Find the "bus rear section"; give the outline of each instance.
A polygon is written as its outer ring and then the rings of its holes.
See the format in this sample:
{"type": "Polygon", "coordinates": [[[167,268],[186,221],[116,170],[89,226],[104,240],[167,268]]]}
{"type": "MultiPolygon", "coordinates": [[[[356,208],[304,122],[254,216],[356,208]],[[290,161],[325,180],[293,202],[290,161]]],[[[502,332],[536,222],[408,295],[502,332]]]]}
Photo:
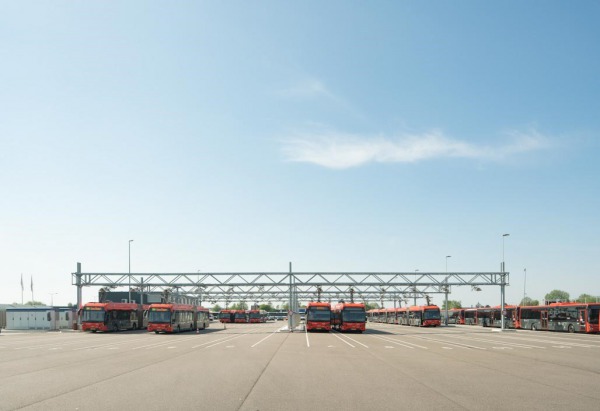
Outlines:
{"type": "Polygon", "coordinates": [[[161,332],[166,333],[170,333],[193,330],[196,311],[196,307],[192,305],[178,304],[152,304],[149,309],[148,332],[154,331],[157,334],[161,332]]]}
{"type": "Polygon", "coordinates": [[[104,332],[126,330],[131,330],[143,328],[143,313],[142,307],[135,303],[115,303],[111,302],[101,303],[92,302],[84,305],[81,311],[82,319],[82,330],[94,332],[100,331],[104,332]]]}
{"type": "Polygon", "coordinates": [[[365,331],[366,312],[364,304],[360,303],[339,303],[333,307],[332,312],[332,322],[331,320],[332,327],[340,331],[356,331],[361,333],[365,331]]]}
{"type": "Polygon", "coordinates": [[[198,330],[203,330],[210,326],[210,313],[208,309],[203,307],[197,307],[196,313],[195,324],[195,328],[198,330]]]}
{"type": "Polygon", "coordinates": [[[264,322],[263,319],[264,317],[261,311],[262,310],[249,310],[248,313],[248,322],[251,323],[259,323],[264,322]]]}
{"type": "Polygon", "coordinates": [[[322,331],[331,331],[331,307],[329,303],[313,302],[309,302],[306,311],[306,330],[309,331],[321,330],[322,331]]]}

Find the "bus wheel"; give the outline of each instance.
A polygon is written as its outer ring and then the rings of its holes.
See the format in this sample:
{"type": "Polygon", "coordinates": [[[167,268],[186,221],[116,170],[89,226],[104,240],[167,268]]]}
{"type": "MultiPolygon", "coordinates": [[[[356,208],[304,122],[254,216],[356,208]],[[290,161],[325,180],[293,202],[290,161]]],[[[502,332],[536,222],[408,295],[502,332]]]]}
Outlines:
{"type": "Polygon", "coordinates": [[[572,324],[571,323],[568,327],[568,332],[570,333],[574,333],[574,328],[572,324]]]}
{"type": "Polygon", "coordinates": [[[181,331],[180,326],[178,326],[177,329],[177,333],[180,333],[181,331]]]}
{"type": "Polygon", "coordinates": [[[154,334],[158,334],[158,331],[154,331],[154,334]]]}
{"type": "Polygon", "coordinates": [[[137,324],[135,323],[133,323],[133,330],[137,330],[137,324]]]}
{"type": "Polygon", "coordinates": [[[537,329],[537,326],[534,324],[531,325],[531,330],[534,331],[538,330],[537,329]]]}

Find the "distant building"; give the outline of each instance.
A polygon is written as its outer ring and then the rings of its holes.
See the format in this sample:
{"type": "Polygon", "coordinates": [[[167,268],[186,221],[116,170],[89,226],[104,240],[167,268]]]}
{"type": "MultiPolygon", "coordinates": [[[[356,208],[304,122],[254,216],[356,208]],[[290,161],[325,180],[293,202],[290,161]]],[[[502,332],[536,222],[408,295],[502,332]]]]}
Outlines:
{"type": "Polygon", "coordinates": [[[72,329],[73,325],[76,320],[76,311],[75,307],[19,306],[12,306],[5,309],[2,315],[6,330],[49,330],[72,329]]]}

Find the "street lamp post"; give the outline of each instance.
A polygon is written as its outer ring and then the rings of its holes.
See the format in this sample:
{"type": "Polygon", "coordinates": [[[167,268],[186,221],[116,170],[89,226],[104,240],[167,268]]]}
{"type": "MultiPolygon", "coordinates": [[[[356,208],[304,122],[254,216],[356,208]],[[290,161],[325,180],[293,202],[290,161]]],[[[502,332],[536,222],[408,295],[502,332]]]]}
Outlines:
{"type": "Polygon", "coordinates": [[[51,298],[51,302],[50,306],[53,307],[53,295],[59,294],[57,293],[49,293],[49,294],[51,298]]]}
{"type": "Polygon", "coordinates": [[[413,303],[415,303],[412,305],[416,306],[417,290],[416,284],[417,278],[417,274],[416,274],[419,270],[420,269],[415,269],[415,283],[413,289],[413,299],[414,299],[413,303]]]}
{"type": "Polygon", "coordinates": [[[447,277],[448,269],[448,258],[452,258],[448,254],[445,259],[446,261],[446,277],[445,294],[445,324],[447,327],[448,323],[448,275],[447,277]]]}
{"type": "Polygon", "coordinates": [[[511,234],[506,233],[502,235],[502,242],[503,246],[502,255],[501,290],[501,330],[505,330],[505,280],[506,276],[505,265],[505,238],[511,234]]]}
{"type": "Polygon", "coordinates": [[[133,240],[129,240],[128,246],[129,251],[129,255],[128,274],[129,285],[128,296],[128,302],[131,303],[131,242],[135,241],[132,239],[133,240]]]}
{"type": "Polygon", "coordinates": [[[526,279],[527,271],[525,267],[524,270],[524,289],[523,300],[522,304],[525,304],[526,292],[526,279]]]}

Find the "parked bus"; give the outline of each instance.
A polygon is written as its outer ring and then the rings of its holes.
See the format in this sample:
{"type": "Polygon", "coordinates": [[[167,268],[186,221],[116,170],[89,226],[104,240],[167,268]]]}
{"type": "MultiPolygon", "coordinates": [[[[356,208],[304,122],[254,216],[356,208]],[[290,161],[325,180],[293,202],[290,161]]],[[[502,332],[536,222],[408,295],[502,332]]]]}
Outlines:
{"type": "Polygon", "coordinates": [[[248,321],[247,315],[245,310],[233,310],[233,322],[238,323],[247,323],[248,321]]]}
{"type": "MultiPolygon", "coordinates": [[[[449,309],[448,312],[448,323],[451,324],[465,324],[464,313],[465,310],[461,308],[455,308],[453,309],[449,309]]],[[[442,310],[443,315],[445,316],[445,310],[442,310]]]]}
{"type": "Polygon", "coordinates": [[[361,333],[365,330],[366,314],[365,309],[365,305],[361,303],[337,303],[332,309],[332,318],[331,323],[332,327],[340,331],[357,331],[361,333]]]}
{"type": "MultiPolygon", "coordinates": [[[[504,322],[504,328],[515,328],[515,316],[516,306],[512,305],[505,305],[504,322]]],[[[501,314],[502,314],[501,306],[496,306],[491,308],[490,313],[489,320],[487,325],[493,327],[500,328],[502,320],[501,314]]]]}
{"type": "Polygon", "coordinates": [[[220,322],[223,323],[232,323],[233,321],[233,314],[232,310],[221,310],[218,317],[220,322]]]}
{"type": "Polygon", "coordinates": [[[438,306],[432,305],[426,306],[412,306],[408,308],[409,325],[414,326],[428,327],[431,326],[435,327],[441,325],[440,310],[438,306]]]}
{"type": "Polygon", "coordinates": [[[535,330],[561,331],[565,332],[598,333],[600,325],[599,321],[600,303],[554,303],[546,306],[521,306],[516,308],[515,315],[515,324],[517,328],[535,330]]]}
{"type": "Polygon", "coordinates": [[[331,306],[329,303],[321,302],[309,302],[306,309],[306,330],[309,331],[317,330],[330,331],[331,329],[331,306]]]}
{"type": "Polygon", "coordinates": [[[261,323],[266,322],[267,316],[267,315],[266,311],[262,310],[249,310],[247,313],[249,323],[261,323]]]}
{"type": "Polygon", "coordinates": [[[135,303],[121,303],[107,302],[103,303],[95,302],[91,302],[84,305],[81,310],[82,320],[82,330],[94,332],[99,331],[107,332],[108,331],[133,330],[142,328],[146,325],[144,321],[145,314],[143,308],[139,305],[135,303]]]}
{"type": "Polygon", "coordinates": [[[209,309],[199,306],[196,310],[196,321],[195,328],[201,330],[205,329],[210,326],[210,314],[209,309]]]}
{"type": "Polygon", "coordinates": [[[156,333],[162,332],[169,333],[185,331],[194,329],[195,316],[196,312],[196,307],[192,305],[167,303],[167,304],[151,304],[149,308],[148,333],[153,331],[156,333]]]}

